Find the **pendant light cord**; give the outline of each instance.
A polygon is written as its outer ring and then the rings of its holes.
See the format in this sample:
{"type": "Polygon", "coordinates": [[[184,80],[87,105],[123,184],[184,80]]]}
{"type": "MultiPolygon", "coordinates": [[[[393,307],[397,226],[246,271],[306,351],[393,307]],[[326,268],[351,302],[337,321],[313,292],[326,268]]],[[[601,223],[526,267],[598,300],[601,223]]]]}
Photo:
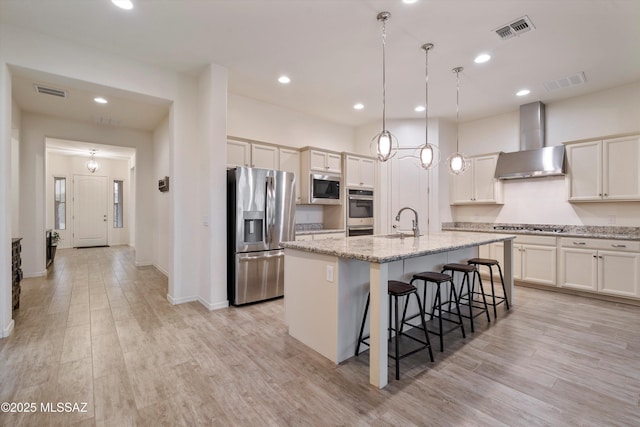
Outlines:
{"type": "Polygon", "coordinates": [[[423,46],[425,53],[425,147],[428,143],[428,79],[429,81],[428,74],[428,50],[434,46],[430,44],[427,44],[423,46]]]}
{"type": "Polygon", "coordinates": [[[382,123],[383,131],[386,131],[386,54],[385,50],[386,44],[386,22],[389,17],[385,16],[381,18],[378,18],[382,20],[382,60],[383,66],[382,79],[383,87],[382,96],[383,110],[382,123]]]}
{"type": "Polygon", "coordinates": [[[459,152],[459,97],[459,73],[464,68],[460,67],[457,67],[453,69],[456,74],[456,125],[457,129],[456,136],[456,152],[459,152]]]}

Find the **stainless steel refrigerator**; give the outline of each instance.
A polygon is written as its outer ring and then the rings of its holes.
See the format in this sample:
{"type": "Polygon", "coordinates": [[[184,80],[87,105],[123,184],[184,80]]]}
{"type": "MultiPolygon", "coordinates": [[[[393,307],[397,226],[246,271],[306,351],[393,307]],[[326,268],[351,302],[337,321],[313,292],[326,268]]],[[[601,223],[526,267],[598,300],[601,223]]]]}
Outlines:
{"type": "Polygon", "coordinates": [[[295,239],[295,175],[288,172],[253,168],[239,167],[227,171],[228,297],[231,305],[240,305],[284,296],[284,249],[280,246],[280,242],[295,239]]]}

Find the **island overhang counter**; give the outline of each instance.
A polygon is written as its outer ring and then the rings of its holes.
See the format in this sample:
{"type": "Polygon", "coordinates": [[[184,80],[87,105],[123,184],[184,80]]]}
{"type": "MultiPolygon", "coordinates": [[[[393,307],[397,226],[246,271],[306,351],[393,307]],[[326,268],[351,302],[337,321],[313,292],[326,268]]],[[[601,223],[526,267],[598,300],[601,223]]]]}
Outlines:
{"type": "Polygon", "coordinates": [[[513,235],[466,232],[446,232],[427,233],[417,238],[410,236],[402,238],[396,235],[381,235],[326,239],[318,241],[284,242],[285,252],[284,284],[285,316],[290,335],[336,363],[340,363],[354,355],[360,324],[368,291],[370,294],[369,325],[370,337],[370,384],[380,388],[385,387],[388,380],[387,343],[388,311],[388,280],[400,280],[409,282],[414,274],[423,271],[439,271],[445,263],[463,262],[478,255],[478,246],[503,241],[504,245],[503,271],[508,301],[513,304],[513,235]]]}

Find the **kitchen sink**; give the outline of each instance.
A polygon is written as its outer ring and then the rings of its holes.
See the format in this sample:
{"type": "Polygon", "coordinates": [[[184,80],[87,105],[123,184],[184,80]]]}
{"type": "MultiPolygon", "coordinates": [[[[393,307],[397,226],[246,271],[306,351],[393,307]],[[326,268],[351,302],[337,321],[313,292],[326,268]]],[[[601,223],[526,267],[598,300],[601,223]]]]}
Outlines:
{"type": "MultiPolygon", "coordinates": [[[[395,239],[414,238],[414,234],[404,233],[393,233],[391,234],[374,236],[380,238],[395,239]]],[[[419,237],[422,236],[421,234],[419,237]]]]}

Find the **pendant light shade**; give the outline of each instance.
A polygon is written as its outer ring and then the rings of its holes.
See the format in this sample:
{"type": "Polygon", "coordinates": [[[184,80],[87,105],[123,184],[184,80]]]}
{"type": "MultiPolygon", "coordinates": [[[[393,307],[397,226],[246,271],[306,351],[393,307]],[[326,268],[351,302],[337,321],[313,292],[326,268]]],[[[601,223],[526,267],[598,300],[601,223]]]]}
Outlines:
{"type": "MultiPolygon", "coordinates": [[[[392,158],[397,154],[398,146],[397,140],[393,134],[386,129],[386,54],[385,50],[386,40],[386,22],[392,15],[388,12],[380,12],[377,16],[377,20],[382,22],[382,61],[383,65],[382,70],[382,102],[383,106],[382,117],[382,130],[371,140],[371,145],[375,146],[375,155],[379,161],[385,162],[392,158]]],[[[370,151],[374,151],[372,146],[370,151]]]]}
{"type": "Polygon", "coordinates": [[[429,143],[428,124],[428,82],[429,78],[428,71],[428,55],[430,50],[434,48],[434,45],[430,43],[426,43],[420,47],[425,52],[425,129],[425,143],[422,147],[421,145],[419,158],[421,167],[428,170],[437,165],[440,159],[440,152],[437,146],[429,143]]]}
{"type": "MultiPolygon", "coordinates": [[[[457,132],[456,137],[456,152],[448,158],[448,164],[450,173],[454,175],[459,175],[465,172],[468,166],[468,162],[462,153],[459,152],[459,138],[458,136],[459,132],[457,132]]],[[[463,67],[457,67],[452,70],[456,75],[456,127],[458,127],[459,119],[459,73],[463,71],[463,67]]]]}
{"type": "Polygon", "coordinates": [[[95,150],[91,150],[91,158],[86,164],[87,169],[92,173],[94,173],[98,170],[99,166],[99,165],[95,159],[95,150]]]}

